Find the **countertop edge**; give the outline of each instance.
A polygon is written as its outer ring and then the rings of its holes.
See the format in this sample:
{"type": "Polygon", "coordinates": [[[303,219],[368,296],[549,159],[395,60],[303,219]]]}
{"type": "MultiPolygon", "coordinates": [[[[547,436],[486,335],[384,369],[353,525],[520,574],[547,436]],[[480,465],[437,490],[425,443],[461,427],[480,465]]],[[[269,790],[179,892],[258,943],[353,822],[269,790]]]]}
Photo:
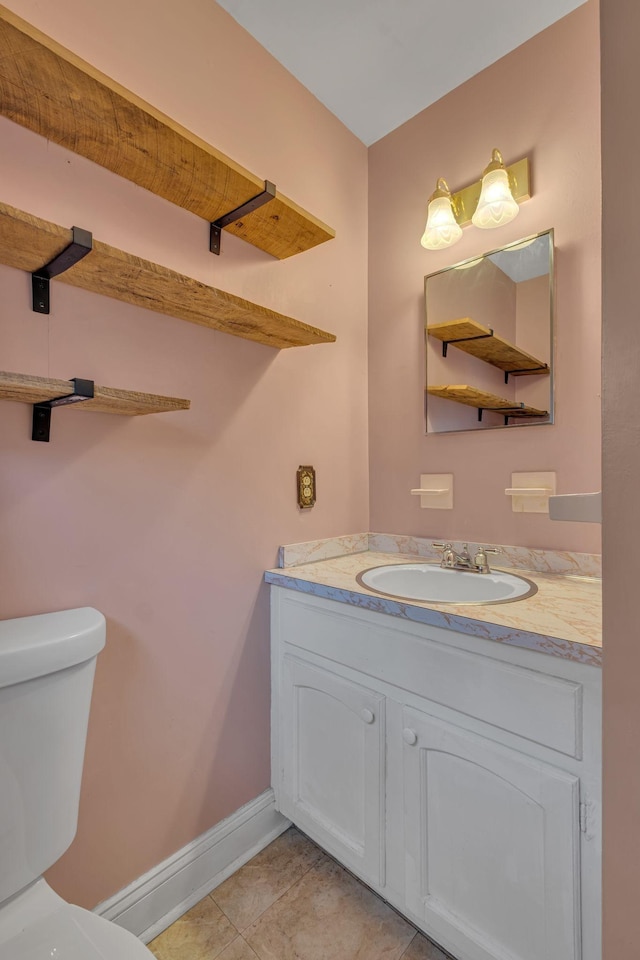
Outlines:
{"type": "Polygon", "coordinates": [[[400,618],[414,622],[456,631],[460,633],[543,653],[592,666],[600,667],[602,663],[602,648],[594,645],[541,634],[452,614],[421,605],[417,605],[371,594],[323,584],[296,577],[294,573],[295,567],[287,567],[286,571],[270,570],[265,573],[265,581],[270,584],[400,618]]]}

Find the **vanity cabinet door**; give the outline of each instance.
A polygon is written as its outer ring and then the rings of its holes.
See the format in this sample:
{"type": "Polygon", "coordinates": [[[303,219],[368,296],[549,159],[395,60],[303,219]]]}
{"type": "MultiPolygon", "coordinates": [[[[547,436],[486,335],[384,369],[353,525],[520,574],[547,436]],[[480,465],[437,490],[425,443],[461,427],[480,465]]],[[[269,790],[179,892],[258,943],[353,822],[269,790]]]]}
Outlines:
{"type": "Polygon", "coordinates": [[[340,861],[377,886],[384,885],[384,804],[385,698],[361,685],[288,655],[283,658],[280,717],[281,773],[280,810],[340,861]]]}
{"type": "Polygon", "coordinates": [[[442,720],[406,707],[403,711],[403,755],[405,822],[405,870],[407,906],[432,936],[462,960],[580,960],[579,814],[579,779],[569,773],[442,720]]]}

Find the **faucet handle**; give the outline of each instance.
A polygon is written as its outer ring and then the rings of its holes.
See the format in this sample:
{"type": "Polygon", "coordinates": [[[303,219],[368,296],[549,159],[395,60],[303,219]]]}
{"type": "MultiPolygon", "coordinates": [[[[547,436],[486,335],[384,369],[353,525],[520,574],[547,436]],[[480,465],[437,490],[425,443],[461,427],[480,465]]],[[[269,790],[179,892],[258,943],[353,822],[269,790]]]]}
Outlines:
{"type": "Polygon", "coordinates": [[[452,567],[454,563],[454,553],[452,544],[449,542],[444,543],[438,542],[432,542],[432,547],[438,549],[442,549],[441,566],[444,568],[452,567]]]}
{"type": "Polygon", "coordinates": [[[487,554],[497,554],[502,552],[501,548],[494,548],[479,546],[476,551],[474,559],[474,564],[480,573],[489,573],[490,571],[487,554]]]}

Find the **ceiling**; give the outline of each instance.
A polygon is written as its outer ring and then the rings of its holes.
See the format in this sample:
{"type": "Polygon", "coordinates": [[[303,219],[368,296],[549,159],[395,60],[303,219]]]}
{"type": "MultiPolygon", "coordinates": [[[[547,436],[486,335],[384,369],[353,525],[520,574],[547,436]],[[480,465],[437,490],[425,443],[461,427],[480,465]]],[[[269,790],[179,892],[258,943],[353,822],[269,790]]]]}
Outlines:
{"type": "Polygon", "coordinates": [[[584,0],[377,0],[218,0],[219,4],[247,29],[261,44],[368,146],[438,99],[557,20],[581,5],[584,0]]]}
{"type": "Polygon", "coordinates": [[[489,255],[490,260],[515,283],[519,283],[542,276],[548,276],[550,272],[550,253],[549,234],[545,233],[532,241],[527,241],[489,255]]]}

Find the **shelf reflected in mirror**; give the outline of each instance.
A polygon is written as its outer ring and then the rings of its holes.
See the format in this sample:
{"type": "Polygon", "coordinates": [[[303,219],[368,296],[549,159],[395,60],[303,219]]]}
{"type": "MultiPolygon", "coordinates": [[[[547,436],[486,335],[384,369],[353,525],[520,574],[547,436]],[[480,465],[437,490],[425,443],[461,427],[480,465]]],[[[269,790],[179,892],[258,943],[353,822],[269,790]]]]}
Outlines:
{"type": "Polygon", "coordinates": [[[455,432],[553,423],[553,229],[426,276],[425,281],[426,330],[426,433],[455,432]]]}

